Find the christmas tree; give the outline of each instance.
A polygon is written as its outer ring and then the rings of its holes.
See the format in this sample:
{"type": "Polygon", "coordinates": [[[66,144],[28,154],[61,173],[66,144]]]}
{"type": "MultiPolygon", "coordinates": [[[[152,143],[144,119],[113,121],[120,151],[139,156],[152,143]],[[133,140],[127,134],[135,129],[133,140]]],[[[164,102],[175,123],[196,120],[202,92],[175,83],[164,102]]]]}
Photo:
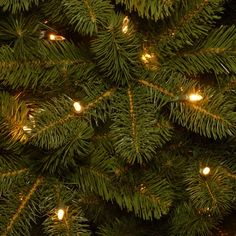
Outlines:
{"type": "Polygon", "coordinates": [[[0,203],[0,236],[55,235],[67,236],[82,235],[119,236],[181,236],[224,235],[224,221],[232,220],[236,206],[236,32],[233,1],[212,0],[46,0],[0,0],[0,203]]]}

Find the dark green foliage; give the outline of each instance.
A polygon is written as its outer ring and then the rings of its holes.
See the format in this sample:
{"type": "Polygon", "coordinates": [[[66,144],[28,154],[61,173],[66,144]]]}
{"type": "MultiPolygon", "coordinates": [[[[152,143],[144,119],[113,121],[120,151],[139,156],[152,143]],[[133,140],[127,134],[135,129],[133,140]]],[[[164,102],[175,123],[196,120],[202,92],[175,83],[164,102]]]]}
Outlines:
{"type": "Polygon", "coordinates": [[[36,182],[27,182],[27,184],[23,183],[12,186],[11,191],[7,193],[6,192],[2,198],[1,196],[1,201],[0,208],[1,212],[0,223],[1,235],[25,235],[30,236],[30,231],[31,225],[35,220],[37,212],[38,201],[37,194],[34,190],[35,184],[39,185],[38,184],[34,177],[30,178],[36,182]],[[5,206],[9,206],[6,208],[5,206]],[[30,197],[30,199],[27,198],[30,197]]]}
{"type": "MultiPolygon", "coordinates": [[[[37,5],[39,4],[40,0],[2,0],[0,1],[0,5],[4,11],[11,11],[12,13],[16,13],[22,11],[28,11],[32,6],[37,5]]],[[[41,0],[42,1],[44,0],[41,0]]]]}
{"type": "Polygon", "coordinates": [[[174,5],[177,3],[181,2],[180,0],[176,1],[168,0],[170,1],[160,0],[153,1],[141,0],[130,0],[132,1],[126,0],[116,0],[116,3],[120,3],[124,5],[127,10],[132,11],[137,11],[139,16],[144,17],[157,21],[157,20],[162,19],[170,15],[174,10],[174,5]]]}
{"type": "Polygon", "coordinates": [[[221,27],[218,29],[211,32],[207,37],[200,41],[198,45],[192,50],[191,49],[187,52],[180,52],[178,56],[174,56],[174,57],[170,62],[176,69],[182,73],[184,73],[192,75],[192,74],[196,75],[200,73],[213,72],[213,70],[215,74],[220,74],[225,73],[229,75],[230,71],[235,72],[236,70],[235,64],[236,60],[234,52],[232,50],[235,46],[233,42],[236,40],[235,34],[236,30],[234,26],[229,27],[221,27]]]}
{"type": "Polygon", "coordinates": [[[219,220],[219,219],[211,217],[211,215],[209,214],[207,209],[195,209],[192,205],[188,203],[184,203],[176,207],[176,208],[173,214],[172,222],[172,226],[170,234],[172,236],[194,236],[201,235],[205,236],[210,235],[211,231],[217,227],[219,220]]]}
{"type": "Polygon", "coordinates": [[[135,79],[136,75],[135,71],[137,64],[138,49],[139,47],[137,39],[135,36],[135,33],[131,24],[129,24],[129,33],[122,33],[122,24],[125,16],[120,15],[118,16],[113,16],[111,20],[104,31],[99,31],[97,39],[92,42],[92,49],[95,54],[95,57],[98,63],[98,67],[107,79],[107,81],[112,80],[117,83],[122,85],[135,79]]]}
{"type": "Polygon", "coordinates": [[[7,44],[9,41],[12,45],[13,43],[13,48],[16,54],[23,58],[28,55],[29,56],[35,48],[35,44],[37,44],[37,41],[40,35],[39,34],[40,25],[38,24],[38,20],[35,19],[35,17],[24,17],[20,15],[21,16],[17,16],[17,18],[12,16],[8,18],[4,21],[1,21],[0,26],[0,39],[7,44]]]}
{"type": "Polygon", "coordinates": [[[191,130],[207,137],[212,137],[216,139],[225,137],[229,135],[231,136],[235,134],[235,120],[236,116],[234,110],[235,104],[221,94],[214,94],[211,89],[201,89],[208,92],[204,93],[209,95],[197,104],[190,104],[189,102],[177,103],[172,103],[171,106],[173,120],[177,122],[191,130]],[[189,122],[190,116],[192,121],[194,120],[194,122],[189,122]],[[205,109],[206,102],[208,107],[209,108],[205,109]],[[197,109],[198,113],[195,113],[197,109]]]}
{"type": "Polygon", "coordinates": [[[42,213],[46,214],[47,216],[43,223],[44,230],[49,236],[56,235],[64,236],[69,235],[78,235],[87,236],[91,234],[88,228],[87,221],[82,210],[81,209],[79,200],[74,200],[75,196],[76,197],[74,193],[67,188],[66,188],[56,181],[52,179],[44,186],[43,190],[47,195],[47,197],[41,199],[40,205],[42,213]],[[66,219],[59,220],[57,216],[57,211],[62,208],[66,210],[65,211],[66,219]]]}
{"type": "Polygon", "coordinates": [[[0,80],[4,85],[8,86],[12,86],[14,88],[35,88],[40,86],[45,87],[58,86],[59,83],[63,83],[67,76],[68,67],[71,69],[69,74],[73,74],[78,68],[78,65],[83,62],[80,60],[78,51],[73,44],[67,43],[54,44],[47,42],[39,42],[34,46],[36,46],[35,51],[32,53],[30,58],[21,58],[22,54],[19,54],[12,49],[8,46],[2,46],[0,50],[1,54],[0,57],[0,61],[1,75],[0,80]]]}
{"type": "Polygon", "coordinates": [[[163,24],[161,33],[159,37],[159,41],[157,46],[159,51],[160,51],[165,55],[170,55],[175,51],[184,47],[188,45],[194,45],[197,38],[207,35],[209,31],[214,27],[214,23],[220,18],[220,14],[223,12],[224,8],[222,7],[223,1],[221,0],[211,0],[207,1],[203,0],[186,0],[188,1],[183,1],[176,7],[172,17],[166,18],[165,23],[163,24]]]}
{"type": "Polygon", "coordinates": [[[236,40],[235,17],[231,14],[232,21],[225,17],[233,1],[213,0],[159,0],[155,1],[137,0],[128,1],[124,0],[109,1],[97,0],[44,0],[0,1],[0,196],[0,236],[40,235],[61,236],[89,235],[112,236],[204,236],[217,235],[224,218],[236,210],[236,105],[236,56],[235,52],[236,40]],[[194,102],[189,99],[192,92],[201,95],[202,99],[194,102]],[[62,220],[57,219],[57,210],[64,208],[65,214],[62,220]],[[207,165],[210,169],[209,175],[203,175],[202,170],[207,165]],[[58,42],[49,38],[52,33],[63,41],[58,42]],[[74,102],[81,104],[81,110],[75,110],[74,102]],[[30,229],[36,225],[40,232],[30,229]]]}
{"type": "Polygon", "coordinates": [[[219,162],[219,166],[214,166],[210,163],[207,163],[207,159],[202,162],[202,167],[199,168],[199,164],[191,166],[186,174],[186,178],[185,179],[188,186],[186,191],[188,191],[193,204],[196,209],[202,209],[206,211],[209,215],[214,216],[214,215],[222,217],[226,212],[230,210],[232,201],[234,197],[235,193],[234,189],[232,188],[231,181],[227,174],[224,170],[225,167],[219,162]],[[211,169],[210,176],[206,178],[200,174],[199,169],[200,169],[209,164],[212,168],[211,169]]]}
{"type": "Polygon", "coordinates": [[[138,227],[139,226],[135,221],[131,221],[131,219],[130,218],[126,218],[121,220],[119,219],[115,219],[113,223],[112,221],[112,224],[107,224],[103,226],[99,229],[98,235],[103,236],[121,236],[119,235],[128,236],[141,236],[148,235],[147,232],[145,232],[144,228],[143,230],[138,227]],[[127,220],[129,223],[129,228],[127,228],[127,220]]]}
{"type": "Polygon", "coordinates": [[[106,0],[101,1],[91,0],[87,1],[87,0],[82,1],[72,0],[70,1],[62,1],[63,6],[65,10],[64,10],[69,20],[69,23],[73,25],[76,31],[77,31],[83,34],[89,34],[91,35],[98,32],[98,28],[102,26],[105,26],[107,22],[110,17],[112,10],[112,5],[106,0]]]}
{"type": "Polygon", "coordinates": [[[171,138],[172,130],[171,124],[161,117],[156,116],[157,111],[153,109],[153,107],[150,98],[146,96],[144,89],[132,88],[127,89],[129,90],[121,91],[114,101],[114,105],[113,124],[111,128],[114,138],[116,151],[129,163],[137,162],[141,164],[153,158],[156,148],[161,146],[167,141],[171,138]]]}

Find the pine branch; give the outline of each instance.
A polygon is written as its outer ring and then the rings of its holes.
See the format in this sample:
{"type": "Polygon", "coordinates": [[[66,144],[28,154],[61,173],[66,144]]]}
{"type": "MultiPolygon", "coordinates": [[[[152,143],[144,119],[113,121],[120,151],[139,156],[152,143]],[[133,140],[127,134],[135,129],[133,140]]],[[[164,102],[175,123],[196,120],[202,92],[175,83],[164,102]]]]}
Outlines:
{"type": "Polygon", "coordinates": [[[10,11],[14,14],[18,12],[24,11],[28,11],[32,6],[37,5],[39,4],[40,0],[1,0],[0,3],[0,8],[1,6],[4,11],[10,11]]]}
{"type": "Polygon", "coordinates": [[[112,5],[106,0],[86,0],[78,1],[74,0],[68,1],[65,0],[61,3],[63,3],[64,11],[67,16],[69,20],[69,23],[74,26],[74,29],[80,33],[92,35],[97,33],[99,27],[105,26],[106,23],[110,17],[112,13],[112,5]]]}
{"type": "Polygon", "coordinates": [[[215,218],[211,217],[207,211],[203,211],[195,209],[190,203],[184,203],[177,206],[173,214],[172,219],[171,235],[182,236],[195,236],[199,235],[206,236],[210,234],[211,234],[212,230],[217,228],[219,224],[221,219],[219,218],[215,218]]]}
{"type": "Polygon", "coordinates": [[[196,38],[198,38],[203,35],[207,35],[209,31],[213,26],[216,20],[220,18],[219,15],[223,12],[224,8],[222,6],[222,0],[211,0],[207,1],[203,0],[189,0],[183,4],[179,4],[179,6],[175,8],[175,12],[172,16],[168,22],[168,19],[165,25],[164,24],[164,29],[159,38],[158,45],[158,50],[164,55],[169,55],[173,53],[173,51],[177,50],[181,48],[185,45],[193,45],[196,38]]]}
{"type": "Polygon", "coordinates": [[[16,202],[15,201],[19,200],[15,197],[17,196],[11,196],[11,198],[6,199],[8,207],[7,212],[5,207],[4,206],[0,206],[1,207],[1,211],[3,214],[0,220],[1,235],[6,236],[10,234],[15,236],[22,235],[30,235],[29,232],[30,225],[31,221],[35,221],[35,216],[36,214],[33,200],[32,198],[36,191],[38,187],[42,184],[43,180],[43,178],[42,177],[38,177],[27,194],[22,199],[18,207],[15,209],[16,202]],[[11,215],[13,211],[14,213],[15,214],[11,215]]]}
{"type": "Polygon", "coordinates": [[[52,179],[46,183],[41,191],[41,196],[40,207],[41,212],[47,216],[43,223],[44,231],[49,235],[53,236],[54,235],[68,236],[69,235],[84,235],[82,236],[90,235],[90,232],[88,228],[87,221],[82,210],[81,211],[79,199],[77,200],[73,199],[76,197],[75,192],[71,191],[70,189],[66,187],[55,179],[52,179]],[[59,220],[57,213],[59,209],[63,209],[65,213],[62,220],[59,220]]]}
{"type": "Polygon", "coordinates": [[[221,217],[232,208],[231,203],[235,193],[233,188],[231,186],[231,181],[228,175],[223,172],[221,167],[214,166],[209,163],[207,164],[211,166],[211,175],[204,177],[199,174],[199,165],[196,164],[195,167],[190,167],[186,175],[186,181],[188,185],[187,191],[189,192],[193,205],[198,209],[203,209],[207,210],[210,215],[216,215],[221,217]],[[191,176],[189,175],[191,171],[191,176]]]}
{"type": "Polygon", "coordinates": [[[100,31],[97,38],[92,43],[92,49],[95,54],[95,57],[98,63],[98,67],[99,69],[107,79],[112,80],[116,83],[121,84],[127,84],[127,82],[133,80],[133,78],[136,73],[135,68],[137,64],[136,60],[138,52],[138,47],[139,47],[137,39],[135,36],[132,25],[129,23],[129,29],[127,33],[122,32],[122,25],[124,18],[122,15],[118,16],[113,15],[105,31],[100,31]],[[116,61],[116,63],[113,62],[116,61]]]}
{"type": "MultiPolygon", "coordinates": [[[[133,11],[137,11],[139,16],[143,18],[145,17],[145,18],[157,21],[157,20],[162,19],[171,15],[171,14],[174,10],[174,6],[176,5],[176,2],[172,0],[167,0],[169,1],[163,0],[152,1],[142,0],[130,0],[132,1],[124,0],[116,0],[116,4],[120,3],[125,6],[125,8],[131,12],[133,11]]],[[[178,4],[181,1],[177,0],[178,4]]]]}
{"type": "Polygon", "coordinates": [[[2,75],[0,79],[4,85],[9,86],[9,85],[15,88],[30,88],[32,89],[40,86],[43,87],[46,85],[47,87],[56,86],[66,72],[69,74],[75,73],[78,69],[78,65],[82,65],[86,62],[80,59],[80,54],[77,49],[74,45],[67,42],[53,44],[45,42],[39,42],[38,47],[30,58],[21,58],[21,55],[15,53],[13,49],[8,46],[4,46],[0,48],[1,55],[0,56],[0,66],[2,75]]]}
{"type": "Polygon", "coordinates": [[[0,124],[1,128],[5,130],[7,136],[12,138],[11,139],[15,141],[20,141],[24,142],[26,137],[24,132],[23,130],[24,126],[26,126],[28,122],[28,116],[29,110],[25,102],[18,99],[17,96],[12,96],[6,92],[2,92],[1,94],[0,92],[0,115],[2,119],[1,123],[0,124]]]}
{"type": "Polygon", "coordinates": [[[164,122],[164,120],[159,117],[157,117],[153,111],[153,107],[148,97],[143,94],[143,90],[136,88],[129,88],[126,94],[120,93],[116,100],[116,107],[112,117],[113,123],[111,127],[111,130],[113,134],[115,143],[115,148],[118,154],[120,154],[127,162],[132,163],[136,162],[140,164],[148,160],[152,159],[155,152],[156,146],[163,146],[161,145],[170,139],[171,135],[171,125],[164,122]]]}
{"type": "Polygon", "coordinates": [[[22,58],[29,57],[32,53],[33,50],[35,50],[35,44],[38,40],[40,35],[40,27],[38,19],[35,17],[24,17],[20,15],[16,17],[14,16],[6,17],[5,21],[1,21],[0,24],[0,40],[7,44],[7,43],[11,42],[14,46],[13,48],[16,55],[20,55],[21,57],[22,58]]]}
{"type": "Polygon", "coordinates": [[[232,136],[235,132],[235,116],[233,110],[234,104],[221,94],[214,94],[207,88],[203,94],[208,94],[209,97],[207,97],[197,104],[193,104],[188,102],[175,103],[171,103],[171,116],[174,122],[177,122],[182,125],[195,132],[210,138],[211,137],[216,139],[225,137],[229,135],[232,136]]]}
{"type": "Polygon", "coordinates": [[[193,51],[185,52],[181,52],[169,62],[167,62],[171,64],[167,66],[174,66],[178,70],[187,74],[193,74],[197,75],[199,73],[212,72],[213,70],[215,74],[228,74],[236,71],[235,64],[236,59],[234,51],[234,43],[236,40],[235,34],[236,30],[234,26],[229,27],[231,28],[225,27],[220,27],[219,29],[212,31],[209,35],[204,41],[203,43],[199,43],[200,45],[196,47],[193,51]]]}

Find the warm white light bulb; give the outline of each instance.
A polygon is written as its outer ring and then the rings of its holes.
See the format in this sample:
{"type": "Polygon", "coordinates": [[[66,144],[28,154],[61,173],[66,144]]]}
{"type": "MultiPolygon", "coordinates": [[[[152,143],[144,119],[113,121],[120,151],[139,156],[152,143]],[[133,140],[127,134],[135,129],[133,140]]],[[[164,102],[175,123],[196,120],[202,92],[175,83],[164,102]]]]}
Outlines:
{"type": "Polygon", "coordinates": [[[206,176],[209,175],[210,171],[210,168],[208,167],[204,167],[202,171],[202,174],[206,176]]]}
{"type": "Polygon", "coordinates": [[[80,112],[82,109],[82,107],[80,103],[78,102],[74,102],[73,107],[74,105],[74,110],[75,108],[76,112],[80,112]]]}
{"type": "Polygon", "coordinates": [[[63,219],[65,213],[63,209],[59,209],[57,213],[58,219],[61,220],[63,219]]]}
{"type": "Polygon", "coordinates": [[[53,34],[50,34],[49,37],[50,40],[55,40],[56,38],[57,37],[53,34]]]}
{"type": "Polygon", "coordinates": [[[148,63],[148,60],[152,58],[153,56],[147,53],[146,53],[142,55],[141,59],[142,59],[144,63],[148,63]]]}
{"type": "Polygon", "coordinates": [[[122,32],[126,34],[128,31],[128,26],[127,25],[122,27],[122,32]]]}
{"type": "Polygon", "coordinates": [[[31,128],[27,126],[23,126],[23,130],[26,132],[30,133],[32,130],[31,128]]]}
{"type": "Polygon", "coordinates": [[[191,102],[196,102],[202,100],[203,98],[201,95],[197,94],[190,94],[189,97],[188,97],[191,102]]]}
{"type": "Polygon", "coordinates": [[[64,37],[60,35],[58,35],[50,34],[49,37],[50,40],[55,41],[61,41],[65,40],[65,37],[64,37]]]}
{"type": "Polygon", "coordinates": [[[126,16],[123,21],[122,31],[125,35],[128,31],[128,28],[129,20],[128,16],[126,16]]]}

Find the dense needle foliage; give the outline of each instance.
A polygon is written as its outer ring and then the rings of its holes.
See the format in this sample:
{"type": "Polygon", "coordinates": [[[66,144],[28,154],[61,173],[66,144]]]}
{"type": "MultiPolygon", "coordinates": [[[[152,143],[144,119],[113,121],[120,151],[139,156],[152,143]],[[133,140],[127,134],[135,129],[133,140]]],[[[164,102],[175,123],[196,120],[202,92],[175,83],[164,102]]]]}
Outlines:
{"type": "Polygon", "coordinates": [[[236,21],[234,17],[236,7],[234,1],[214,0],[18,0],[0,0],[0,231],[0,236],[40,235],[59,236],[89,235],[112,236],[201,236],[215,235],[222,230],[222,222],[236,210],[236,21]],[[190,101],[191,94],[198,94],[203,98],[198,101],[190,101]],[[61,207],[65,212],[62,220],[58,219],[57,212],[61,207]],[[210,168],[210,173],[204,175],[205,166],[210,168]]]}

